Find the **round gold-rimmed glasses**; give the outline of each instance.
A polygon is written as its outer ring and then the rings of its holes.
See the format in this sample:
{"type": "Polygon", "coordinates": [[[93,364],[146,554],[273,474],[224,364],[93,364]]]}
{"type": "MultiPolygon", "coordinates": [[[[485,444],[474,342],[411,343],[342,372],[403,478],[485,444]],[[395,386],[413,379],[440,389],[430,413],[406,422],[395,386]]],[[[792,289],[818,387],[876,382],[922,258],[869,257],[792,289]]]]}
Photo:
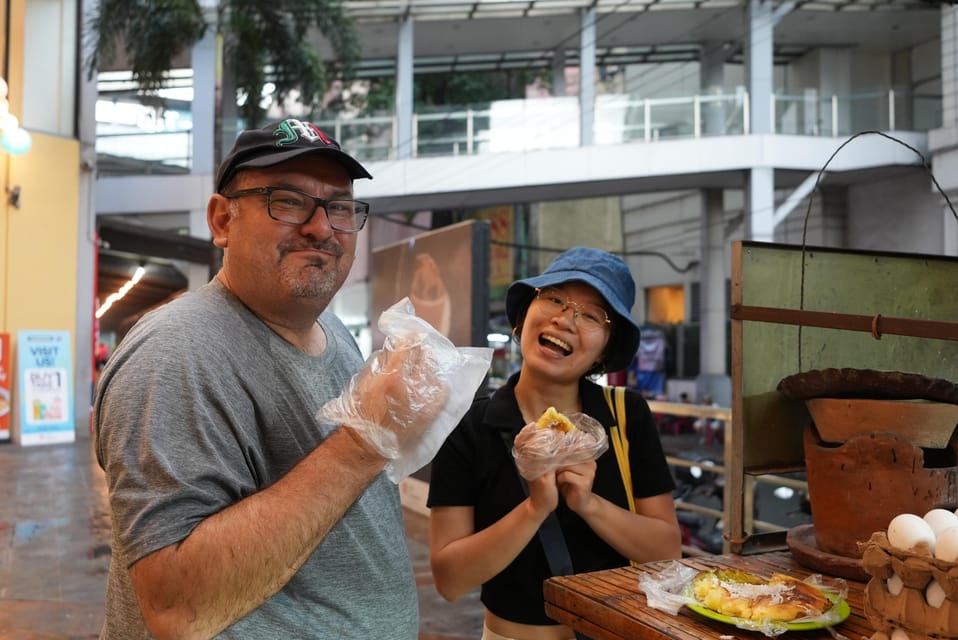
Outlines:
{"type": "Polygon", "coordinates": [[[569,299],[563,291],[556,287],[535,288],[536,293],[535,300],[543,311],[552,314],[560,314],[571,308],[573,312],[573,321],[578,328],[585,331],[600,331],[611,325],[611,320],[603,307],[594,303],[581,303],[569,299]]]}

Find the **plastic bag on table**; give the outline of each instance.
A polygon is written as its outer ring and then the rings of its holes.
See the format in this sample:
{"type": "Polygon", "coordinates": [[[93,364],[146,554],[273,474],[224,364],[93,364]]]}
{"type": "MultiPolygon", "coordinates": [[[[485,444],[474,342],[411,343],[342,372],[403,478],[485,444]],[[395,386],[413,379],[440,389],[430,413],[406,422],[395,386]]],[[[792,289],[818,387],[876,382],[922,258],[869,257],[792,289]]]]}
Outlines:
{"type": "Polygon", "coordinates": [[[603,426],[592,417],[582,413],[573,413],[566,416],[576,428],[570,431],[548,428],[538,428],[535,422],[529,423],[516,435],[512,452],[520,475],[527,480],[532,480],[555,469],[596,459],[608,449],[608,438],[603,426]]]}
{"type": "Polygon", "coordinates": [[[385,469],[388,477],[396,483],[428,463],[468,409],[491,363],[493,352],[491,348],[457,347],[427,322],[417,316],[409,298],[404,298],[381,314],[377,326],[386,337],[382,348],[370,355],[363,370],[354,375],[341,395],[322,406],[317,415],[319,419],[352,428],[361,438],[389,460],[385,469]]]}
{"type": "Polygon", "coordinates": [[[678,562],[671,562],[667,568],[661,571],[655,576],[644,574],[639,578],[639,588],[645,593],[648,605],[653,608],[675,615],[684,606],[690,602],[695,603],[694,599],[685,595],[685,591],[700,570],[678,562]]]}

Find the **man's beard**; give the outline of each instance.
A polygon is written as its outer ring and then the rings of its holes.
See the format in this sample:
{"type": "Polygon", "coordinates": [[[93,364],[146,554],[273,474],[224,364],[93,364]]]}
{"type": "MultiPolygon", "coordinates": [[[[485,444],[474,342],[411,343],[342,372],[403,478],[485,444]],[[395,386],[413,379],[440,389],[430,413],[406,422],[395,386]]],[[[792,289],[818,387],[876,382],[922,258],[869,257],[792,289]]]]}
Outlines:
{"type": "Polygon", "coordinates": [[[334,255],[335,257],[324,256],[308,266],[291,269],[288,264],[282,263],[279,276],[282,282],[290,293],[299,298],[312,298],[319,299],[326,306],[345,281],[350,265],[343,263],[349,259],[344,256],[344,251],[341,245],[334,243],[319,243],[316,247],[334,255]]]}

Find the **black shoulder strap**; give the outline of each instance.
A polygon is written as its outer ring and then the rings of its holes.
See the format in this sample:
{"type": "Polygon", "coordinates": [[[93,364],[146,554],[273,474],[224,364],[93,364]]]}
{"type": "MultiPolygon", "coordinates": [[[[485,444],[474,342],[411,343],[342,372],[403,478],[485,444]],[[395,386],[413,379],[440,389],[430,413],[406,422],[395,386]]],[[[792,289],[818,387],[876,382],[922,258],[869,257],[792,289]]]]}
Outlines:
{"type": "MultiPolygon", "coordinates": [[[[552,511],[541,525],[538,531],[538,535],[545,552],[552,576],[569,575],[574,573],[572,562],[568,549],[556,512],[552,511]]],[[[511,460],[513,445],[509,433],[503,429],[500,433],[511,460]]],[[[526,481],[517,470],[517,476],[524,493],[528,497],[528,486],[526,481]]],[[[573,631],[577,640],[590,640],[589,638],[577,631],[573,631]]]]}
{"type": "MultiPolygon", "coordinates": [[[[546,555],[553,576],[574,574],[570,555],[555,511],[552,511],[538,529],[538,534],[546,555]]],[[[513,446],[508,432],[504,430],[500,432],[511,459],[513,446]]],[[[528,496],[528,486],[525,479],[519,474],[517,468],[517,475],[525,495],[528,496]]]]}
{"type": "MultiPolygon", "coordinates": [[[[545,552],[552,576],[569,575],[575,573],[568,549],[556,512],[552,511],[541,525],[538,531],[538,535],[545,552]]],[[[502,438],[511,458],[513,446],[508,431],[500,431],[502,438]]],[[[524,494],[528,496],[528,486],[524,478],[519,474],[517,468],[517,476],[522,487],[524,494]]],[[[587,636],[575,631],[574,633],[577,640],[590,640],[587,636]]]]}

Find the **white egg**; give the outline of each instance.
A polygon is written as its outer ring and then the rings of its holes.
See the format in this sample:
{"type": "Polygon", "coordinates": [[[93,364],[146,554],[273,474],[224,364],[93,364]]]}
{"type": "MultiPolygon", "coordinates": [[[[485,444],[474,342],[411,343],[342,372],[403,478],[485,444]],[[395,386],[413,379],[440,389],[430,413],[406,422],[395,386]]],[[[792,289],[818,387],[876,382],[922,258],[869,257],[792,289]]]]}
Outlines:
{"type": "Polygon", "coordinates": [[[895,548],[909,552],[919,552],[923,551],[929,554],[933,554],[935,545],[935,535],[930,525],[920,517],[914,514],[905,513],[894,516],[888,527],[887,534],[889,542],[895,548]]]}
{"type": "Polygon", "coordinates": [[[936,579],[932,579],[926,588],[925,593],[925,598],[928,604],[936,609],[941,607],[946,599],[946,595],[941,585],[936,579]]]}
{"type": "Polygon", "coordinates": [[[903,629],[899,628],[894,628],[890,636],[890,640],[911,640],[909,636],[903,629]]]}
{"type": "Polygon", "coordinates": [[[926,513],[923,518],[930,526],[937,537],[944,530],[958,525],[958,515],[949,510],[939,508],[935,508],[926,513]]]}
{"type": "Polygon", "coordinates": [[[892,595],[896,596],[900,594],[903,588],[903,581],[897,573],[893,573],[893,574],[887,581],[887,586],[888,592],[892,595]]]}
{"type": "Polygon", "coordinates": [[[940,532],[936,539],[935,552],[935,558],[948,562],[958,562],[958,526],[953,526],[940,532]]]}

